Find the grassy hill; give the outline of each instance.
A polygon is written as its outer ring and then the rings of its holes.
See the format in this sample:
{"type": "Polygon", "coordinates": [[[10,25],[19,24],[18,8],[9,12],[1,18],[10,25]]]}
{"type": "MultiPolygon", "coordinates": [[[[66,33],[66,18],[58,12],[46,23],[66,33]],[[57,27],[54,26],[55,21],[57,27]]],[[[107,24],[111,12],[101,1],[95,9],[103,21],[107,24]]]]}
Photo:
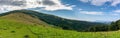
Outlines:
{"type": "Polygon", "coordinates": [[[63,38],[61,37],[65,38],[69,38],[65,36],[69,36],[70,38],[77,37],[75,36],[70,35],[73,34],[77,35],[77,32],[69,31],[58,29],[53,28],[49,26],[50,25],[40,20],[37,19],[39,18],[32,17],[29,15],[22,13],[11,13],[13,14],[8,14],[4,16],[1,16],[0,19],[0,38],[63,38]],[[65,33],[67,34],[64,34],[65,33]]]}
{"type": "MultiPolygon", "coordinates": [[[[19,11],[15,12],[17,11],[12,11],[12,13],[5,13],[0,16],[0,38],[120,38],[119,34],[120,36],[120,31],[116,31],[106,32],[78,32],[74,31],[70,30],[72,31],[68,30],[65,30],[57,28],[53,28],[53,26],[45,21],[44,20],[40,20],[41,17],[39,18],[33,15],[31,15],[24,13],[21,11],[22,12],[19,11]]],[[[43,16],[45,17],[44,14],[43,16]]]]}
{"type": "MultiPolygon", "coordinates": [[[[13,13],[20,13],[18,12],[23,13],[29,15],[33,17],[38,18],[38,20],[41,20],[47,23],[48,24],[53,25],[59,27],[63,29],[72,30],[80,31],[84,31],[89,30],[87,29],[91,27],[92,26],[107,25],[105,24],[95,22],[91,22],[83,21],[73,20],[61,18],[57,16],[46,14],[33,11],[29,10],[17,10],[13,11],[6,13],[0,15],[1,16],[2,16],[13,13]]],[[[39,23],[38,22],[38,24],[39,24],[39,23]]]]}

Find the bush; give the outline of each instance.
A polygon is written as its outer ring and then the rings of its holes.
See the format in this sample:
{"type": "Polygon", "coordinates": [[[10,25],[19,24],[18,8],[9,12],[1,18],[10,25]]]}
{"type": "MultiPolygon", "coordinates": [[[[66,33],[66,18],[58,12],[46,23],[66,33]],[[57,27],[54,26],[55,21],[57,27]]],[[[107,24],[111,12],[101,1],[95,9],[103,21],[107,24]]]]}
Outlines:
{"type": "Polygon", "coordinates": [[[30,38],[29,35],[25,35],[24,38],[30,38]]]}
{"type": "Polygon", "coordinates": [[[15,31],[11,31],[11,33],[15,33],[15,31]]]}

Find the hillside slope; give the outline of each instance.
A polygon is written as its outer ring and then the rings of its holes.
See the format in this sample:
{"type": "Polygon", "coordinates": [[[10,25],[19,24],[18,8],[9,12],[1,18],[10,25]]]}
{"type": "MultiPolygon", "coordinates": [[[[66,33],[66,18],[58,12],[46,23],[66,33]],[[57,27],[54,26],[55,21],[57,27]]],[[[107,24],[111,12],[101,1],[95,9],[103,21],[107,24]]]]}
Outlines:
{"type": "Polygon", "coordinates": [[[32,17],[29,15],[22,13],[11,13],[13,14],[9,14],[1,17],[3,19],[14,20],[24,22],[22,23],[34,24],[46,25],[47,23],[44,22],[38,19],[39,18],[32,17]]]}
{"type": "MultiPolygon", "coordinates": [[[[32,30],[29,30],[29,27],[36,26],[38,25],[44,27],[49,27],[50,25],[42,21],[37,18],[31,16],[23,13],[10,13],[12,14],[8,14],[0,17],[0,38],[37,38],[39,37],[30,31],[32,30]]],[[[31,27],[30,29],[32,29],[31,27]]]]}
{"type": "Polygon", "coordinates": [[[1,15],[0,16],[2,16],[12,13],[17,13],[21,12],[22,13],[27,14],[33,17],[38,18],[38,19],[43,21],[47,23],[61,28],[69,30],[83,31],[87,30],[89,27],[99,25],[107,25],[105,24],[93,22],[82,21],[74,20],[66,19],[58,17],[53,15],[45,14],[33,11],[29,10],[16,10],[14,11],[10,11],[12,12],[5,13],[1,15]]]}
{"type": "MultiPolygon", "coordinates": [[[[8,14],[5,15],[0,17],[0,38],[81,38],[81,36],[86,37],[84,38],[88,38],[85,36],[90,35],[92,34],[90,33],[85,33],[85,35],[82,33],[81,35],[79,32],[71,31],[63,30],[50,27],[49,24],[48,24],[43,21],[39,20],[39,19],[29,15],[25,14],[21,12],[17,13],[16,11],[16,13],[12,13],[8,14]]],[[[95,36],[91,36],[91,38],[93,37],[97,37],[95,36]]]]}
{"type": "Polygon", "coordinates": [[[22,22],[19,20],[20,21],[5,19],[7,18],[0,18],[0,38],[89,38],[87,37],[92,38],[94,38],[100,36],[100,37],[103,36],[99,34],[101,33],[95,33],[87,32],[89,33],[84,32],[80,32],[70,31],[58,29],[53,28],[49,27],[45,27],[41,25],[33,25],[22,22]]]}

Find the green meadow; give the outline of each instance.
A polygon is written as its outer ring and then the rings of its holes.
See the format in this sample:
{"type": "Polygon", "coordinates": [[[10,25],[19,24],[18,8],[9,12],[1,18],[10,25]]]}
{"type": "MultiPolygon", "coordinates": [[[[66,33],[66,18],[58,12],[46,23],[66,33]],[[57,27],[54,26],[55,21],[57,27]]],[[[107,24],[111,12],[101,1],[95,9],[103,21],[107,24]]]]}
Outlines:
{"type": "Polygon", "coordinates": [[[33,21],[35,22],[25,21],[24,22],[25,19],[23,18],[28,18],[32,20],[33,19],[33,18],[28,15],[23,15],[25,14],[20,15],[20,14],[14,17],[14,15],[17,15],[15,14],[13,15],[11,15],[0,17],[0,38],[120,38],[119,34],[120,36],[120,31],[116,31],[102,32],[80,32],[69,30],[65,30],[58,28],[53,28],[53,26],[46,23],[42,21],[38,24],[39,23],[35,23],[38,21],[34,21],[38,19],[34,19],[33,21]],[[20,17],[21,15],[21,18],[17,18],[17,16],[20,17]],[[23,17],[23,16],[27,16],[28,17],[23,17]]]}

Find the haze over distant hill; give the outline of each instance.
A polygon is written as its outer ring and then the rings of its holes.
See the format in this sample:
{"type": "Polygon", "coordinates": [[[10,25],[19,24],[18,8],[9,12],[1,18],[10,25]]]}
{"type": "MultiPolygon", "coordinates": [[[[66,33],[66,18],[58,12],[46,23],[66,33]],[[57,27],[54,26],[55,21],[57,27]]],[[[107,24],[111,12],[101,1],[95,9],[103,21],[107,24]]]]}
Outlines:
{"type": "Polygon", "coordinates": [[[97,20],[93,22],[97,22],[107,24],[112,24],[110,23],[114,21],[105,21],[97,20]]]}

